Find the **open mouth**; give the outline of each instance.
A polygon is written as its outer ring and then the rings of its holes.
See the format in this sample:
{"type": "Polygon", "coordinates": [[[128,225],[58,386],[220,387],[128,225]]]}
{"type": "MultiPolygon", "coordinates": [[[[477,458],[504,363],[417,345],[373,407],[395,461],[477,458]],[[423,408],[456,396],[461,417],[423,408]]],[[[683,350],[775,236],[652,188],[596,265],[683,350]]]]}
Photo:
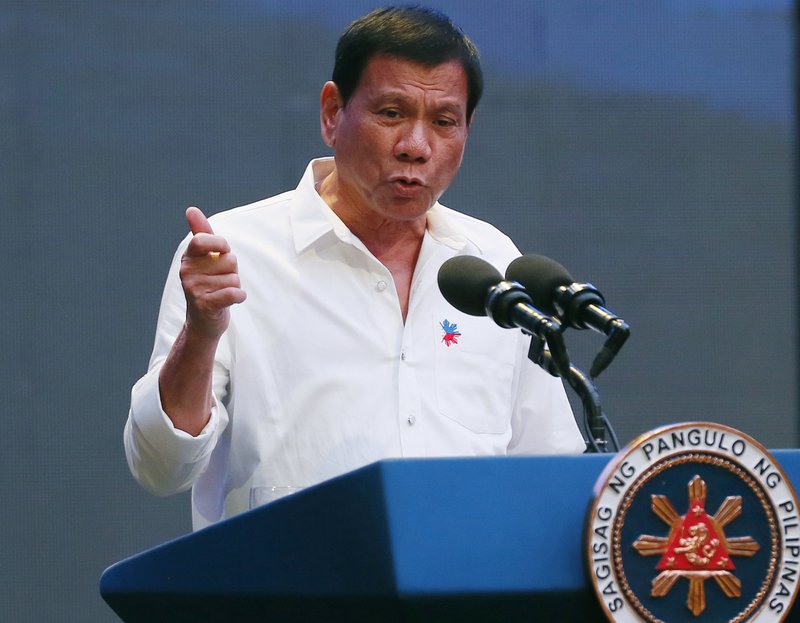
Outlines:
{"type": "Polygon", "coordinates": [[[400,187],[409,189],[416,188],[420,188],[424,186],[421,180],[414,178],[399,177],[391,180],[393,184],[394,184],[400,187]]]}
{"type": "Polygon", "coordinates": [[[416,196],[426,188],[420,181],[404,178],[393,180],[391,184],[394,190],[397,195],[410,198],[416,196]]]}

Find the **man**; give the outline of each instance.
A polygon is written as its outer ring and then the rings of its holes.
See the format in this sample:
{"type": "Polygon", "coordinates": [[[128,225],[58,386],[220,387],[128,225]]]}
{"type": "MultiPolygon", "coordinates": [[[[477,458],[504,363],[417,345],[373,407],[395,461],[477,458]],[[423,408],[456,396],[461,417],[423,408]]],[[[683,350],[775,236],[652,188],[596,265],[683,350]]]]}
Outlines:
{"type": "Polygon", "coordinates": [[[437,270],[445,260],[458,254],[478,255],[502,269],[520,253],[508,238],[489,225],[440,206],[438,200],[458,171],[482,82],[477,50],[443,14],[416,6],[377,10],[352,24],[339,41],[332,81],[325,83],[320,98],[321,133],[335,157],[312,161],[296,190],[214,216],[210,222],[197,207],[186,210],[191,233],[178,250],[166,284],[149,372],[134,386],[125,437],[127,459],[134,476],[147,489],[162,496],[192,487],[194,529],[268,501],[280,492],[308,486],[386,457],[581,452],[584,446],[560,383],[526,360],[528,340],[521,332],[501,329],[487,319],[465,316],[447,304],[436,287],[437,270]]]}

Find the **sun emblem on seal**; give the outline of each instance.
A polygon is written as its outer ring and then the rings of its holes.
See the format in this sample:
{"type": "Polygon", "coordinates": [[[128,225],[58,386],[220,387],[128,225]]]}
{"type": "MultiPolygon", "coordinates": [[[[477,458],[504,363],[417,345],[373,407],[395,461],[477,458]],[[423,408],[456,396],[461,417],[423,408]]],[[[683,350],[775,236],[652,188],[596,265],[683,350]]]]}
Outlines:
{"type": "Polygon", "coordinates": [[[759,549],[758,543],[749,536],[727,537],[724,532],[725,526],[742,513],[742,501],[740,496],[730,496],[725,499],[712,517],[705,510],[707,488],[705,482],[697,474],[688,485],[689,511],[681,517],[665,495],[652,495],[652,510],[669,528],[669,536],[642,535],[632,545],[643,556],[662,555],[656,569],[661,572],[652,580],[651,596],[662,597],[668,594],[681,577],[689,580],[687,607],[695,616],[699,616],[706,608],[704,581],[712,578],[727,597],[736,598],[741,597],[741,582],[734,574],[735,566],[730,556],[753,556],[759,549]]]}

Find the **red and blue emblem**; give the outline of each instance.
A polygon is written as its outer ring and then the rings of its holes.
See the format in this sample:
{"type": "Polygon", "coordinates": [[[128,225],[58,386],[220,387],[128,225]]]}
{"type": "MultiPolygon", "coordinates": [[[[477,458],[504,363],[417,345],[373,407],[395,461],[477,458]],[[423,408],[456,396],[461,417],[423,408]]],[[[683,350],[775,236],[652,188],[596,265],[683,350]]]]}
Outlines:
{"type": "Polygon", "coordinates": [[[439,323],[444,333],[442,340],[448,348],[449,347],[454,344],[458,344],[458,338],[462,335],[458,330],[457,324],[451,323],[446,319],[439,323]]]}

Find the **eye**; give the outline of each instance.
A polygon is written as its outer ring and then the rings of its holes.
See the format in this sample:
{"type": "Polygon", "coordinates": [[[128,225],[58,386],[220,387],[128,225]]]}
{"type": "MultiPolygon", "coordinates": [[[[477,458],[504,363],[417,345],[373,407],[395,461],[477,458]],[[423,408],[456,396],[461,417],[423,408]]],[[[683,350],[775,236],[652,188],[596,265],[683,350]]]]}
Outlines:
{"type": "Polygon", "coordinates": [[[379,114],[380,114],[390,119],[395,119],[400,117],[400,112],[396,109],[391,108],[389,109],[385,109],[381,110],[379,114]]]}

